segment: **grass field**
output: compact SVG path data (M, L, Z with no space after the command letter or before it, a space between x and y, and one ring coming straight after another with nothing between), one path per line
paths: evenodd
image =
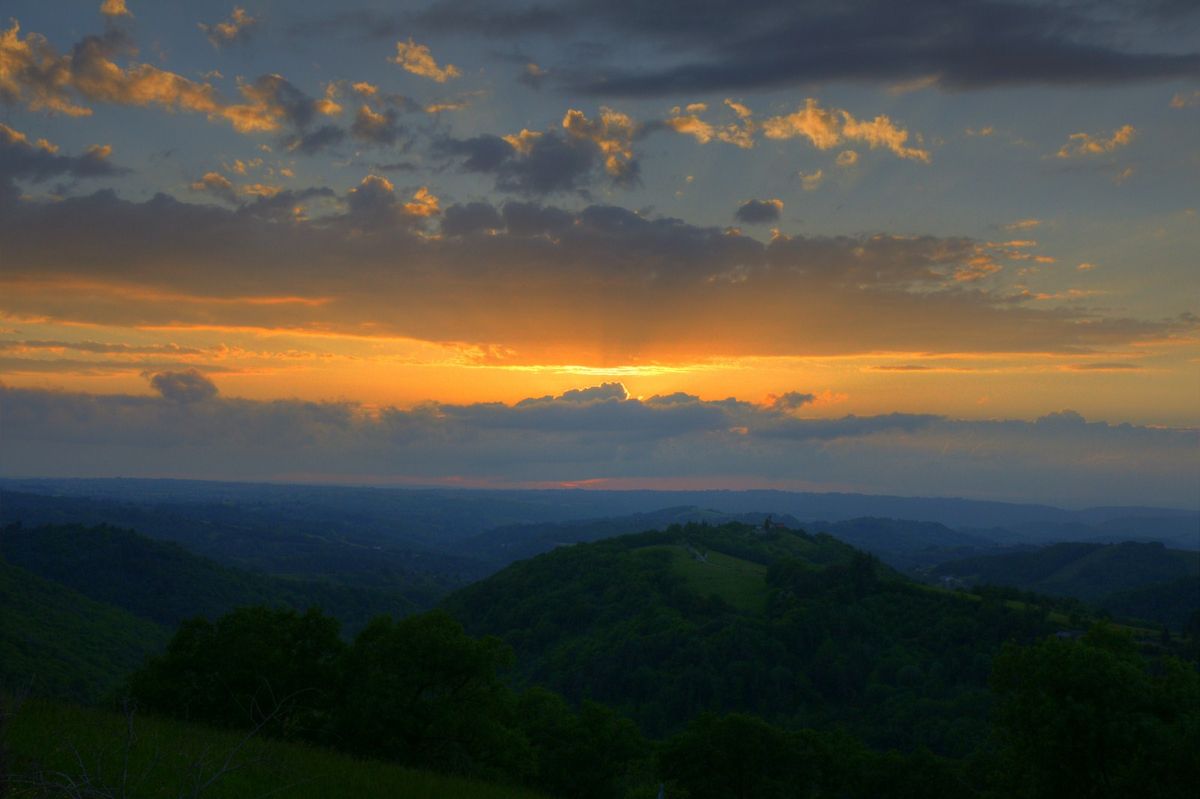
M431 799L447 797L466 799L539 799L539 793L407 769L385 763L359 760L316 747L246 737L242 734L214 730L158 718L134 716L131 728L122 714L33 699L19 707L6 732L12 778L9 799L31 799L55 796L110 796L132 799L168 799L203 796L207 799L250 799L272 796L294 799ZM46 775L40 782L90 784L103 790L94 793L38 788L38 771ZM211 785L196 794L195 789L216 776Z
M715 594L737 609L750 613L758 614L765 611L768 597L768 592L765 578L767 567L712 550L692 550L683 545L665 545L644 548L648 550L660 550L669 552L672 558L671 567L672 571L683 578L693 590L704 596Z

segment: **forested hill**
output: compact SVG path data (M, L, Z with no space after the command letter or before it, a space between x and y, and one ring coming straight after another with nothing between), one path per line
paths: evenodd
M871 557L829 536L732 524L718 527L690 525L567 547L512 565L490 578L456 592L443 604L475 634L497 634L515 649L519 681L547 686L575 700L586 697L612 705L653 734L669 733L702 711L749 711L786 726L845 726L876 746L908 748L920 745L951 755L964 755L982 742L987 730L987 679L992 658L1006 640L1028 641L1052 631L1045 609L943 591L913 583Z
M958 580L968 584L985 583L1008 586L1050 595L1076 598L1094 604L1119 616L1130 616L1181 628L1200 607L1200 553L1169 549L1158 543L1125 542L1117 544L1061 543L1033 550L973 557L941 564L930 571L930 578Z
M98 602L121 608L137 617L172 627L193 616L216 617L242 605L287 606L300 609L318 605L342 621L349 631L356 631L378 614L404 615L418 609L397 590L359 588L315 579L296 579L262 574L229 567L195 554L171 542L153 540L135 532L111 526L47 525L32 528L13 523L0 530L0 558Z
M170 637L168 629L112 606L103 604L0 560L0 698L7 692L19 693L25 691L81 699L94 699L116 686L149 655L158 651Z

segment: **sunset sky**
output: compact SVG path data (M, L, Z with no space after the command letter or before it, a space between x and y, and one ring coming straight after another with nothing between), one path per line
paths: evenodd
M398 484L772 487L1027 499L1067 504L1148 503L1195 507L1200 500L1200 5L1186 0L1022 2L710 0L444 0L440 2L197 2L4 0L0 15L0 474L325 480Z

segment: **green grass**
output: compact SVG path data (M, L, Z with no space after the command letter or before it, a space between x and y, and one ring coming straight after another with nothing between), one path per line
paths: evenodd
M686 545L664 545L643 548L647 551L656 550L669 552L672 558L671 571L683 578L692 590L704 596L716 595L737 609L748 613L759 614L765 612L768 599L768 590L765 578L767 570L765 566L712 550L696 549L706 560L699 560Z
M234 768L219 778L201 795L207 799L248 799L271 796L305 799L368 799L375 797L426 799L453 797L464 799L538 799L539 795L526 790L412 770L381 762L361 760L316 747L254 738L159 718L134 716L130 741L124 715L43 700L32 700L19 707L6 734L13 775L31 775L38 770L66 773L78 782L86 770L96 784L108 786L119 797L122 770L129 775L127 799L156 799L192 795L189 789L199 777L203 782L219 770L230 752ZM10 799L31 799L64 794L37 790L16 781ZM126 751L129 756L127 771L123 765Z

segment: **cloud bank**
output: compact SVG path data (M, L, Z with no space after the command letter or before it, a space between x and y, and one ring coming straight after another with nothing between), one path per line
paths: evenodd
M897 413L870 417L806 418L800 415L813 395L789 391L761 405L733 398L711 401L684 393L633 399L620 384L606 384L513 403L437 404L370 410L352 403L262 402L221 397L210 379L196 373L162 373L147 376L160 396L92 395L0 387L0 411L6 421L4 475L163 476L233 479L303 479L495 485L568 484L594 480L676 481L689 485L785 485L885 493L1055 500L1061 503L1155 503L1190 507L1197 501L1196 430L1152 428L1087 421L1069 410L1033 420L962 421L940 416Z

